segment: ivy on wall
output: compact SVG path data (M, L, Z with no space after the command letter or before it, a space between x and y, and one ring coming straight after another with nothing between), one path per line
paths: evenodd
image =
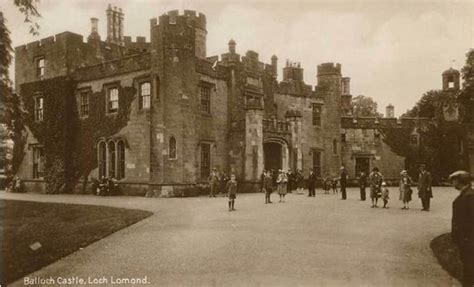
M43 147L45 159L45 173L46 189L48 193L70 193L80 178L87 178L92 170L97 167L96 143L99 138L107 138L117 133L127 124L130 114L130 107L135 95L135 88L117 86L119 90L119 111L114 114L106 115L106 89L89 94L89 117L80 119L76 99L76 82L66 77L59 77L41 81L24 84L21 87L22 95L26 110L28 114L25 121L26 125L31 131L33 135ZM34 121L34 97L43 95L43 120L39 122Z

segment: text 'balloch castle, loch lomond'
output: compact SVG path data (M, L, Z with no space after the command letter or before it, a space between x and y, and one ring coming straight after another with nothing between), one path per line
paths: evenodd
M405 158L394 151L386 142L387 131L408 128L410 132L410 144L420 145L419 131L430 118L395 118L393 106L387 106L385 118L356 118L351 115L350 77L343 77L340 63L322 63L317 68L317 85L313 87L304 82L301 64L286 61L281 82L277 80L278 56L271 57L269 65L260 61L258 53L251 50L240 56L233 40L229 40L227 53L209 58L206 54L206 15L187 10L182 15L174 10L150 21L150 41L138 36L135 41L124 35L124 15L121 9L107 8L107 35L104 42L98 32L98 19L91 18L91 32L86 41L78 34L65 32L16 48L16 88L29 115L24 146L24 156L17 172L27 189L54 192L79 192L87 190L91 178L114 177L128 194L152 194L158 196L175 196L206 181L212 168L237 174L242 189L255 189L263 169L302 169L306 175L311 167L318 176L330 175L337 176L341 165L345 166L350 178L355 178L359 171L367 171L377 165L387 179L395 179L406 165ZM459 165L474 170L474 135L467 127L459 136ZM442 74L443 92L454 94L461 92L459 71L451 69ZM456 106L444 108L444 121L458 121L459 113Z

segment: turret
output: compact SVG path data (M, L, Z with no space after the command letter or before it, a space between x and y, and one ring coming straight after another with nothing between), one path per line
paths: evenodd
M394 115L394 106L392 104L388 104L386 108L386 112L385 117L388 118L392 118L396 117Z
M298 62L293 63L293 62L286 60L286 65L283 69L283 81L292 81L303 82L304 80L303 73L304 69L300 67L302 65Z
M234 54L236 53L236 43L232 38L228 43L228 47L229 53Z
M278 61L278 59L276 55L273 55L271 58L271 64L273 73L275 77L277 76L278 66L277 67Z
M460 72L452 68L449 69L443 72L442 77L443 90L459 90L460 86Z

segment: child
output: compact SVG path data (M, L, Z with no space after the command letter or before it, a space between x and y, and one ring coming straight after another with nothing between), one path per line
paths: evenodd
M386 205L388 204L389 196L389 191L387 187L385 182L382 182L382 188L381 197L384 203L383 208L390 208Z
M236 196L237 189L237 185L236 178L235 174L232 174L230 180L227 182L226 187L227 192L229 200L228 204L229 206L229 211L235 211L234 204Z

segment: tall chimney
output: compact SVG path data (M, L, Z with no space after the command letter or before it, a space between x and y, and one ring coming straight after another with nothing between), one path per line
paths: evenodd
M113 13L111 5L109 3L107 10L106 9L107 21L107 42L113 42L114 38L114 30L113 17Z
M119 20L119 24L118 41L120 45L124 45L124 22L123 24L124 18L124 13L123 13L121 8L119 8L118 15Z
M342 80L342 95L350 95L350 77L343 77Z
M275 77L276 75L277 77L278 70L277 66L278 62L278 59L276 55L273 55L271 58L272 71Z
M228 45L229 53L234 54L236 53L236 43L232 38L228 43Z
M89 36L88 37L88 41L99 40L100 40L100 36L98 32L98 23L99 19L95 18L92 18L90 19L91 23L91 32Z

